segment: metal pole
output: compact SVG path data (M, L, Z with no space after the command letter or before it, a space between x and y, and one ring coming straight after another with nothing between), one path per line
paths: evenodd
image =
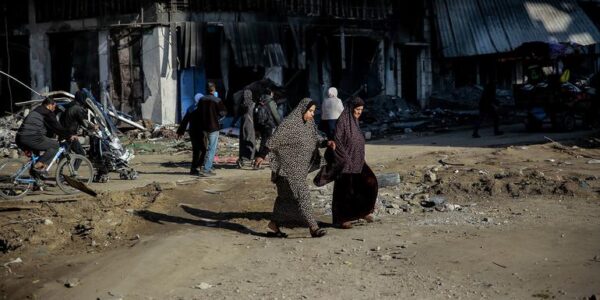
M0 71L0 74L6 75L8 77L16 81L31 91L38 95L43 97L42 95L25 84L14 77L2 71Z

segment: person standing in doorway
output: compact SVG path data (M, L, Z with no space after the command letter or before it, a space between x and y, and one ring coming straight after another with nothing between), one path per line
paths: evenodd
M493 122L494 131L494 135L498 136L503 134L503 132L499 130L499 116L498 112L499 104L496 97L496 84L494 80L490 80L484 88L479 104L479 115L475 123L475 124L472 136L474 138L480 138L479 130L483 121L487 118L491 118Z
M328 140L333 140L336 126L336 122L342 112L344 108L342 101L337 97L338 93L337 89L334 87L330 87L328 91L328 98L323 100L321 121L320 124L320 128L327 136Z
M207 152L204 161L204 167L199 176L207 177L217 175L213 170L213 162L216 154L220 127L219 124L219 119L227 114L226 108L220 98L216 97L216 84L210 81L207 86L208 95L202 97L199 101L197 111L197 116L199 119L201 129L207 138L208 142Z

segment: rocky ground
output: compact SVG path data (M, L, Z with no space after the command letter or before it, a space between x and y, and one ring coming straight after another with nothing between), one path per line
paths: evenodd
M227 159L229 152L222 152L223 163L216 178L199 179L186 175L188 154L183 150L169 153L137 156L137 166L142 176L136 182L115 180L106 185L91 185L102 194L97 199L88 196L66 197L50 193L30 196L25 201L0 201L0 299L406 299L527 299L587 299L600 293L600 145L597 133L585 132L566 134L527 134L513 130L504 136L471 139L467 131L442 134L422 133L388 137L368 143L367 159L381 183L375 224L358 223L350 230L329 229L329 235L320 239L311 239L306 229L288 229L289 239L271 239L264 236L275 194L268 170L237 170ZM326 226L330 221L330 201L332 186L311 187L314 212Z

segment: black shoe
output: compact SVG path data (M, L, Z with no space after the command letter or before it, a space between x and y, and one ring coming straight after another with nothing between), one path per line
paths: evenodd
M29 173L32 177L42 179L47 179L49 175L48 171L47 171L44 169L39 169L31 168Z
M192 169L194 170L190 170L189 174L195 176L199 176L200 174L200 172L196 169Z

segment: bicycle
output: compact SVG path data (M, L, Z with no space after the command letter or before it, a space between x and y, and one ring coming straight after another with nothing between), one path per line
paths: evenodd
M16 159L9 159L5 160L0 163L0 197L7 199L18 199L23 197L31 191L35 187L42 189L47 185L38 172L34 171L33 167L38 160L39 156L30 151L25 151L25 155L30 158L26 163ZM65 194L74 194L80 191L70 186L65 179L65 175L84 184L91 184L94 174L93 166L89 159L82 155L71 153L68 150L68 143L62 141L58 151L48 166L44 169L45 173L49 173L53 165L56 163L56 169L55 178L56 184Z

